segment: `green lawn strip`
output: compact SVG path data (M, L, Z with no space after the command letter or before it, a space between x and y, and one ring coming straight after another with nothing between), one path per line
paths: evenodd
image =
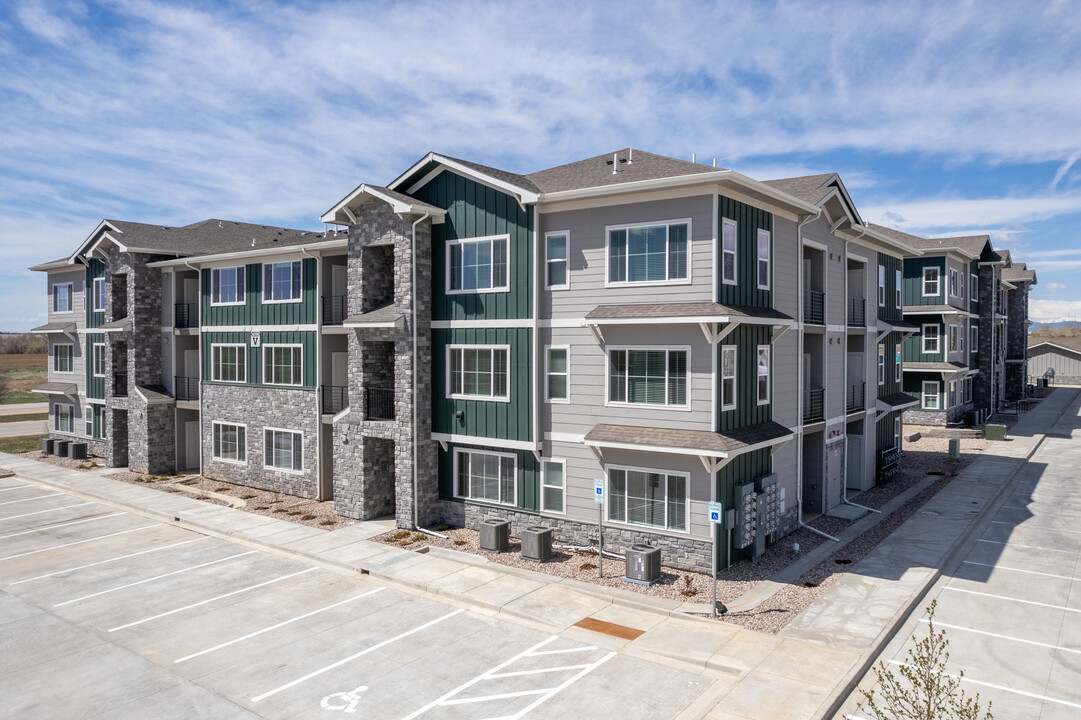
M40 450L42 445L42 440L49 436L46 434L5 438L0 438L0 452L13 453L29 452L35 450Z
M0 415L0 423L4 423L30 421L34 421L38 420L43 421L48 421L49 414L47 412L43 413L36 413L5 415Z

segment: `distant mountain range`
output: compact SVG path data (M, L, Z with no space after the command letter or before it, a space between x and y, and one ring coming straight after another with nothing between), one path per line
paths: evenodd
M1052 334L1056 331L1060 330L1073 329L1081 330L1081 321L1068 320L1059 322L1046 323L1034 322L1030 324L1029 332L1042 331Z

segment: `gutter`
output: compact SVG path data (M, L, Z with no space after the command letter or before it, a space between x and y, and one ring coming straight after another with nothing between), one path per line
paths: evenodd
M147 267L164 268L184 265L192 262L204 263L224 260L240 259L256 256L277 255L301 252L305 249L318 251L323 250L347 248L348 239L345 237L336 239L307 244L277 247L273 247L208 255L201 255L147 263ZM134 251L161 254L162 250Z

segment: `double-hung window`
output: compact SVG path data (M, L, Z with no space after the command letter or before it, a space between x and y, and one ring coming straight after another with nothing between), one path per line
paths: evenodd
M885 363L886 353L884 344L878 344L877 367L877 381L879 385L884 384L886 375L885 372Z
M938 267L925 267L923 270L922 287L922 294L924 297L937 296L940 294L940 271Z
M926 381L922 383L921 397L923 409L935 410L939 410L939 383L936 381Z
M73 311L73 283L58 283L53 286L53 313L67 313Z
M106 300L106 290L104 278L95 278L92 283L93 300L92 309L94 311L100 312L105 310Z
M658 405L686 407L688 403L687 391L688 379L688 350L609 349L608 402L616 403Z
M884 307L886 302L886 267L883 265L878 265L878 292L877 299L879 307Z
M608 471L609 495L608 511L610 521L677 531L687 531L688 499L688 476L659 471L610 467Z
M513 506L517 504L517 487L516 456L510 454L461 450L455 450L455 494L459 497Z
M902 307L903 302L902 297L902 270L895 270L895 305L899 311Z
M303 345L279 345L269 344L263 346L263 380L264 384L283 385L303 385Z
M213 459L246 464L246 426L242 424L233 424L213 421Z
M219 268L211 270L211 304L216 305L245 304L245 267L240 267ZM288 273L291 279L293 269L290 267ZM287 296L292 297L291 287ZM285 266L293 263L280 263ZM266 268L272 268L272 265L267 265ZM282 273L286 273L283 268Z
M242 344L211 345L211 380L219 382L233 382L242 383L246 382L246 346Z
M448 351L448 379L449 397L467 399L509 400L509 361L510 349L506 346L449 346Z
M770 377L771 373L770 354L770 345L759 345L757 348L757 405L764 405L770 403Z
M952 297L959 297L959 272L955 269L951 268L949 271L949 295Z
M546 351L546 398L551 401L565 402L569 400L569 347L549 347Z
M962 299L966 299L965 288L965 278L963 272L959 272L959 297Z
M687 280L689 260L688 249L689 221L680 221L661 224L643 224L608 228L608 283L613 284L654 282L682 282Z
M738 226L735 221L726 218L722 220L722 246L721 271L723 284L737 284L737 248Z
M447 293L470 293L504 291L509 290L508 278L509 250L509 235L503 235L450 241L447 246Z
M73 365L74 349L74 344L54 344L53 371L57 373L74 373Z
M956 381L949 381L948 386L948 401L950 407L954 406L958 404L957 389L957 385Z
M970 300L975 303L979 304L978 283L978 276L975 274L970 274Z
M758 229L757 234L757 285L758 289L770 289L770 256L771 234L769 230L762 229Z
M722 345L720 350L721 356L721 402L722 410L730 410L736 408L737 345Z
M92 371L94 377L106 377L106 345L103 343L96 343L92 345Z
M948 329L948 344L949 352L958 352L958 327L953 324L949 324Z
M923 325L921 330L922 350L922 354L938 354L941 352L940 343L940 326L936 324Z
M270 303L299 302L301 298L301 261L294 261L290 262L267 263L263 265L263 302Z
M54 407L54 431L73 434L74 432L74 407L70 404L56 404Z
M543 460L541 471L541 510L546 512L565 513L565 462L561 460Z
M546 286L550 289L569 289L569 234L565 232L546 233Z
M266 428L264 432L264 463L266 467L293 472L303 471L303 434L295 431L271 428Z
M970 329L970 353L977 353L978 351L979 329L977 325L973 325Z
M895 357L894 378L895 382L900 382L902 374L902 345L898 342L895 346Z

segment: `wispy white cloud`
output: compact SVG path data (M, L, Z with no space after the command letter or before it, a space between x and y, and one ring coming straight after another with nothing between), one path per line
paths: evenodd
M1065 283L1051 282L1046 284L1047 289L1052 292L1057 292L1065 289L1068 287Z
M862 213L873 221L879 220L885 225L889 219L903 218L902 229L949 228L955 230L961 228L1002 226L1017 223L1038 221L1063 215L1081 212L1081 193L1064 195L1051 195L1020 197L950 198L930 198L898 202L886 206L878 205L865 207Z

